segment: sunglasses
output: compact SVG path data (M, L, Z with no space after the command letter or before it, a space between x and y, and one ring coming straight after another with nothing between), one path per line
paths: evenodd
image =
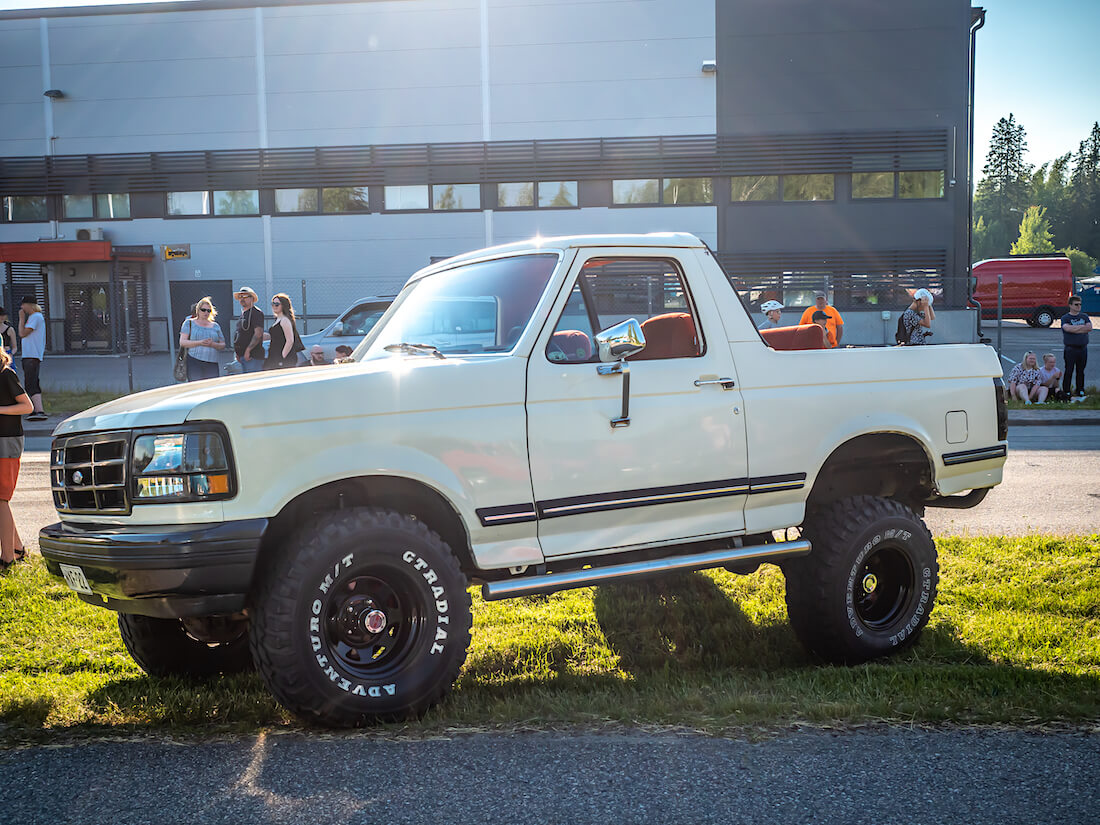
M272 302L272 306L281 307L281 302L277 300L273 300Z
M198 309L200 310L199 311L203 313L208 313L212 310L208 307L202 307Z

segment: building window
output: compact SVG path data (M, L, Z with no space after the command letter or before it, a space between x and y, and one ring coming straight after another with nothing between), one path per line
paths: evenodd
M784 175L781 182L782 196L783 201L789 202L798 201L832 201L834 197L834 176L822 174L808 174L806 175Z
M752 175L750 176L737 176L731 177L731 202L768 201L778 201L780 190L779 175Z
M275 212L279 214L314 213L318 212L318 190L314 188L304 188L300 189L275 189Z
M898 173L898 192L900 198L916 198L939 199L944 197L944 188L945 174L943 170L934 171L907 171Z
M9 222L34 221L44 221L48 219L47 198L43 196L5 196L2 200L3 220Z
M259 215L259 203L258 190L221 190L213 192L214 214L218 216L235 215Z
M538 207L543 208L563 208L576 207L578 203L578 181L541 181L537 183L538 199Z
M574 208L578 205L578 181L541 181L536 183L532 182L502 183L497 185L497 207L502 208Z
M534 198L535 186L533 182L501 183L497 185L497 208L533 208L535 204Z
M632 179L630 180L613 180L613 193L612 202L619 205L640 204L660 204L660 179Z
M384 208L388 210L427 210L429 206L429 187L425 185L416 185L412 186L384 186Z
M368 187L331 187L322 189L322 195L321 200L323 213L360 213L369 211Z
M942 199L944 194L945 171L939 167L943 162L942 155L937 152L914 152L908 153L862 155L853 158L852 187L852 199ZM907 171L895 171L907 168Z
M480 197L480 184L451 184L449 185L435 185L431 187L433 196L432 205L433 210L476 210L481 208Z
M99 194L97 195L64 195L62 199L63 215L65 219L96 219L101 220L130 219L129 194Z
M167 215L211 215L210 193L206 191L190 191L188 192L167 192Z
M711 178L671 178L663 180L662 201L663 205L691 204L706 204L713 203L713 182Z

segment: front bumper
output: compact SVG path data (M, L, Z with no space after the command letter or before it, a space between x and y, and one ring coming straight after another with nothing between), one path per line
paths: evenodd
M50 574L62 578L60 563L81 568L93 594L77 594L88 603L122 612L165 618L178 618L233 613L244 609L259 549L268 519L205 524L125 526L61 522L44 527L39 533L39 546Z

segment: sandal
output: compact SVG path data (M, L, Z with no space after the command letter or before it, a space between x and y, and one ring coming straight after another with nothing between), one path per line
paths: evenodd
M16 562L13 558L13 561L7 562L0 560L0 575L3 575L7 573L11 567L13 567Z
M16 548L14 551L14 558L12 563L25 562L27 561L27 552L25 548Z

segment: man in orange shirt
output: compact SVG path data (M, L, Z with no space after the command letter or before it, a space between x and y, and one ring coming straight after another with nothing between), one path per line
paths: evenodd
M813 317L814 313L820 311L825 313L828 317L826 325L830 334L830 338L836 340L831 346L839 346L843 336L843 318L835 308L827 303L826 293L820 291L815 293L815 306L806 309L802 315L799 324L806 324L814 323Z

